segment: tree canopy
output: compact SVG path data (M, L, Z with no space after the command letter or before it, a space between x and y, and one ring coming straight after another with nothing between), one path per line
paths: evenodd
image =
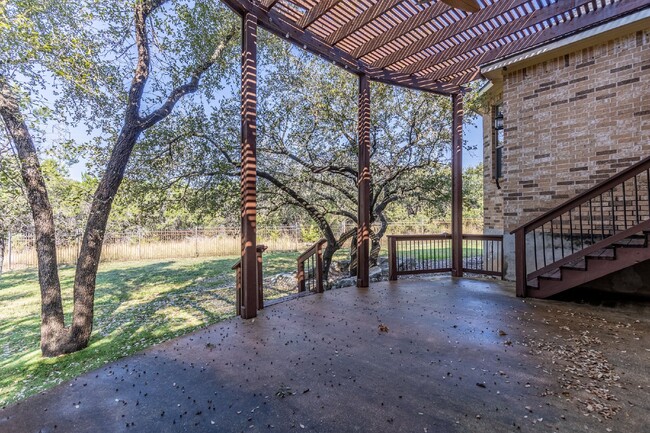
M238 19L217 0L136 0L132 2L100 2L96 0L0 0L0 114L4 127L0 140L0 205L6 205L7 213L0 218L0 238L5 227L28 226L36 232L40 284L43 302L41 330L43 355L52 356L79 350L87 345L92 331L95 280L103 243L111 214L114 228L131 224L186 225L237 222L240 130ZM260 31L259 46L258 169L261 218L284 222L311 221L328 241L325 257L327 268L334 253L355 237L357 212L357 78L275 37ZM391 207L418 203L418 209L443 216L447 211L451 109L449 99L380 84L372 84L371 184L372 258L378 257L380 240L386 231ZM57 235L83 232L74 285L74 308L71 325L65 326L56 258ZM69 180L65 164L85 159L89 173L80 181ZM477 184L470 182L468 191L478 191Z

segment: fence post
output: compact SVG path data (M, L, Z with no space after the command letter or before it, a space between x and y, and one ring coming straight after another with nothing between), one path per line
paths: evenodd
M8 246L7 245L8 251L8 268L10 272L12 269L12 234L10 230L8 233L8 238L7 242Z
M74 261L75 267L78 262L81 247L82 233L80 229L77 229L76 238L76 245L74 259ZM104 243L106 240L105 238Z
M195 244L195 257L197 257L199 256L198 245L198 226L195 226L194 232Z
M142 258L141 250L142 232L141 227L138 227L138 259L141 260Z

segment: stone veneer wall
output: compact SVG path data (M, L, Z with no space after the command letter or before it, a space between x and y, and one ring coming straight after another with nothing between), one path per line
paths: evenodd
M485 223L486 233L502 230L506 233L650 154L650 82L647 75L650 70L650 30L638 32L527 67L504 71L502 94L505 130L502 189L497 192L492 175L490 117L486 116L486 147L485 152L486 188ZM506 259L509 277L514 278L514 242L506 238Z

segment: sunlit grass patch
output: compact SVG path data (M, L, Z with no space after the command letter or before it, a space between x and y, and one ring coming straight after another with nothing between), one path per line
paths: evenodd
M133 354L153 345L231 317L235 314L234 272L230 269L237 257L214 259L206 258L102 264L97 279L94 328L89 347L79 352L56 358L42 358L40 354L40 295L36 271L22 271L3 274L0 278L0 347L2 351L0 362L0 406L13 403L117 359ZM264 275L294 271L297 253L270 253L264 256ZM73 268L65 267L60 270L66 319L69 324L72 301Z

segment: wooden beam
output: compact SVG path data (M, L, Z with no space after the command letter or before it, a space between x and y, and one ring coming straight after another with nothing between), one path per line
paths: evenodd
M448 83L461 86L476 80L484 78L482 75L479 67L475 67L475 68L465 71L454 79L447 81Z
M277 4L279 0L262 0L261 2L262 4L265 8L270 10L271 9Z
M358 219L357 246L357 287L369 287L370 224L370 208L371 204L370 193L370 184L371 180L370 165L370 84L367 75L360 75L359 80L358 111Z
M242 27L242 59L241 102L241 248L241 283L242 287L241 306L241 318L248 319L256 317L258 305L256 227L256 135L257 87L257 20L253 14L247 14L243 16Z
M350 35L394 7L400 4L404 0L378 0L380 1L374 4L341 27L328 37L327 41L330 45L334 45Z
M308 27L315 21L325 14L340 2L340 0L320 0L317 4L304 14L298 24L300 28L304 29Z
M555 26L546 28L531 35L520 39L512 43L505 44L495 49L487 49L481 54L463 61L457 62L426 75L427 78L437 80L470 70L480 65L488 63L500 58L509 56L519 52L525 51L600 24L648 7L648 0L626 0L617 2L587 13Z
M323 39L317 37L312 33L299 27L275 11L270 11L250 0L221 0L228 6L237 13L243 15L249 13L256 17L259 25L270 32L288 40L294 44L312 53L320 56L356 74L366 74L370 80L447 96L460 91L460 87L418 77L408 76L403 74L370 67L367 63L357 59L350 54L340 49L327 44Z
M372 66L382 68L389 66L407 58L424 50L455 35L459 34L479 24L494 18L518 6L531 1L532 0L503 0L489 6L474 14L469 14L460 20L443 28L439 31L422 38L416 43L410 45L403 50L399 50L373 63Z
M453 46L449 49L440 51L439 53L412 64L401 70L402 73L411 74L421 71L463 54L512 34L523 28L542 23L547 20L587 3L591 3L592 0L566 0L564 1L552 4L547 7L535 10L525 16L507 23L491 31L476 37L468 39L461 43Z
M479 12L481 10L480 6L477 2L477 0L440 0L443 2L454 8L460 9L466 12L475 13Z
M378 37L372 39L354 50L352 55L357 58L361 58L370 53L393 41L426 23L441 15L449 10L448 6L442 2L438 2L433 5L416 14L411 16L386 32Z
M462 250L462 203L463 199L462 194L462 176L463 112L463 98L462 94L452 95L452 230L452 276L457 277L462 277L463 273Z

